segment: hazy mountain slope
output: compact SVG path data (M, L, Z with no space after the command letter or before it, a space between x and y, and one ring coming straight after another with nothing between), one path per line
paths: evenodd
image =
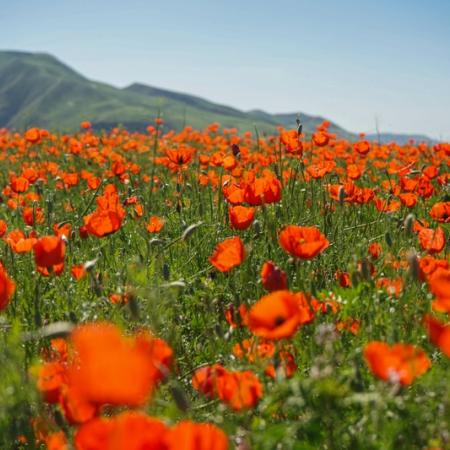
M110 128L121 124L131 130L144 131L157 115L163 115L168 128L180 129L187 124L200 129L213 122L218 122L225 128L235 127L241 131L253 131L257 129L259 133L274 133L279 125L289 128L295 128L297 114L270 114L261 110L244 111L212 102L196 96L180 93L136 83L122 89L100 82L91 81L49 54L8 51L0 51L0 127L22 130L31 126L38 126L61 131L75 131L82 120L89 120L98 128ZM312 133L325 118L311 116L300 113L304 133ZM330 131L350 140L358 137L331 122ZM394 136L397 140L405 141L410 137L404 135L387 135L381 134L381 141L389 141Z

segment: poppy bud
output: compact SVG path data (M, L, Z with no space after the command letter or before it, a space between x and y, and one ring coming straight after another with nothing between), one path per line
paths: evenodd
M169 280L170 276L170 266L166 263L164 263L162 269L163 277L165 281Z
M135 296L130 294L128 299L128 303L127 303L130 310L132 316L134 320L138 320L140 316L139 311L139 304Z
M184 413L185 413L189 410L190 406L189 401L186 395L182 389L178 386L170 386L170 391L177 407Z
M345 190L343 186L342 185L339 189L338 194L339 203L342 205L344 203L345 197L346 195Z
M407 253L407 258L409 266L410 273L413 279L415 280L419 280L420 278L420 271L418 258L416 253L414 249L412 249Z
M184 242L185 241L190 238L190 237L194 232L194 231L202 225L204 224L202 223L204 222L200 221L187 227L183 232L181 236L181 238Z
M405 217L404 226L405 230L408 235L411 235L414 221L414 215L412 214L408 214L406 218Z
M391 235L389 232L386 232L385 236L385 240L388 246L391 247L392 247L393 243Z

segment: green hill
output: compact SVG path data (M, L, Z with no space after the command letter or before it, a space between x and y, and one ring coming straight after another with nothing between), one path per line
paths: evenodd
M159 114L163 116L168 127L179 130L187 124L200 129L213 122L218 122L224 127L235 127L242 131L257 129L259 133L273 133L279 125L289 128L296 127L297 114L270 114L260 110L244 111L218 104L196 96L171 91L136 83L122 89L104 83L91 81L49 54L8 51L0 51L0 126L18 130L33 126L68 132L76 130L82 120L90 120L98 130L123 125L130 130L143 131L153 120ZM325 118L301 114L304 132L311 133ZM352 134L332 123L329 130L344 138L355 139L356 135ZM399 139L403 135L396 135Z
M144 130L158 113L163 116L169 128L180 129L185 125L201 128L212 122L218 122L224 127L236 127L241 131L258 129L259 133L272 133L278 125L294 127L297 114L272 115L261 111L244 112L234 108L214 103L195 96L179 93L135 83L123 90L104 83L91 81L50 55L45 54L10 51L0 51L0 126L21 130L31 126L36 126L65 131L76 131L81 120L90 120L98 128L109 128L120 124L132 130ZM323 119L301 114L305 132L311 132ZM349 138L351 134L334 125L334 131Z

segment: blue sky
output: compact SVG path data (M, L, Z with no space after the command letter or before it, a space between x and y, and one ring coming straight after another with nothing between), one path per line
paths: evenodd
M122 87L136 81L202 96L211 100L243 109L261 108L270 112L302 112L324 116L352 131L373 132L377 121L381 131L425 133L433 137L450 140L450 0L382 0L374 1L336 0L216 1L90 0L0 0L0 48L50 52L88 77Z

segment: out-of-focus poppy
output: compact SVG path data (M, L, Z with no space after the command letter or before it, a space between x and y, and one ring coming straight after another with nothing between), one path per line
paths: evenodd
M432 304L433 309L439 312L450 313L450 270L438 267L429 277L428 282L431 293L436 297Z
M34 245L33 248L36 265L40 267L50 268L61 264L64 262L65 252L65 244L63 240L58 236L45 236L38 239Z
M364 356L366 361L374 375L383 380L408 385L412 383L414 379L423 374L431 367L431 363L427 355L423 350L412 345L399 343L392 346L384 342L374 341L367 344L364 349Z
M149 233L159 233L162 229L164 227L165 223L164 219L161 218L157 216L154 216L150 217L149 221L146 225L146 228Z
M219 428L212 424L206 423L195 423L187 420L178 423L171 429L168 435L168 450L228 450L228 439L225 433Z
M14 281L10 279L6 270L0 262L0 311L4 310L7 306L15 290L15 285Z
M167 442L169 431L168 427L164 423L158 419L151 417L139 412L124 412L111 418L96 418L81 425L75 433L75 446L76 450L105 450L114 449L141 450L145 449L154 450L168 450Z
M419 236L418 234L420 244L423 250L427 251L428 253L433 254L441 252L445 246L446 240L444 231L440 226L435 229L427 228L422 228L419 232Z
M217 381L217 390L219 399L231 407L233 410L238 411L256 406L263 394L263 387L257 376L253 372L249 371L237 372L239 371L227 371L224 375L220 376Z
M156 381L161 378L161 369L168 371L172 353L170 349L163 341L140 335L134 338L127 338L122 335L118 328L111 324L103 323L93 323L77 327L71 334L71 339L74 351L74 357L68 369L68 383L70 387L75 387L80 397L93 404L100 405L108 404L115 405L141 406L147 401L154 388Z
M444 324L431 315L427 315L424 317L424 321L430 341L442 351L446 356L450 358L450 324Z

